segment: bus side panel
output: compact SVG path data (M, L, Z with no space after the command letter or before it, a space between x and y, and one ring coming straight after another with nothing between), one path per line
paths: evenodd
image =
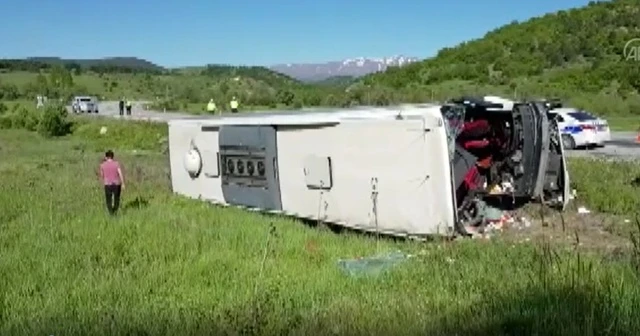
M283 212L296 216L336 223L351 228L401 235L447 234L454 228L454 208L451 183L451 173L446 134L442 121L435 116L428 116L426 120L421 119L405 120L371 120L349 121L330 127L279 127L277 141Z

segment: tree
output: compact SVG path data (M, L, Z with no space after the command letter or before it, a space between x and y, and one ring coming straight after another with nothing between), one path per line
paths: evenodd
M73 78L69 70L62 66L56 66L51 69L49 76L49 80L52 86L57 89L64 90L71 88L73 85Z
M42 135L48 137L56 137L65 135L70 132L70 124L67 119L68 113L65 106L56 104L54 103L46 106L40 118L37 131Z
M288 106L292 104L295 98L295 95L291 92L287 90L282 90L277 93L277 98L280 103Z

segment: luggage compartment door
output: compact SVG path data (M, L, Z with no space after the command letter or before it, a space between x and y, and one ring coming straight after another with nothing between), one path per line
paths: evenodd
M231 125L220 127L219 138L222 191L225 202L229 204L276 211L282 210L278 170L276 140L277 132L275 127L262 125L250 126L240 126Z

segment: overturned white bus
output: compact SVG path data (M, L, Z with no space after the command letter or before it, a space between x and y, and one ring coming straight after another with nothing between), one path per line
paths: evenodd
M350 228L401 236L450 235L467 234L465 227L482 223L481 215L473 210L476 202L485 198L500 196L531 200L535 199L563 209L568 201L569 178L562 146L555 123L547 119L545 105L534 103L497 102L487 99L462 99L441 105L411 105L391 107L366 107L222 116L210 119L186 119L169 121L169 144L172 188L176 193L225 205L233 205L330 223ZM490 186L501 186L498 196Z

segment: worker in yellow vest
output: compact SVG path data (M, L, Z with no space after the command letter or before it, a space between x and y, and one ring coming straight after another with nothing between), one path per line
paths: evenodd
M232 114L233 113L237 113L238 111L238 105L239 105L237 100L235 96L234 96L231 101L230 104Z
M207 105L207 112L213 114L216 112L217 107L213 99L210 99L209 103Z

